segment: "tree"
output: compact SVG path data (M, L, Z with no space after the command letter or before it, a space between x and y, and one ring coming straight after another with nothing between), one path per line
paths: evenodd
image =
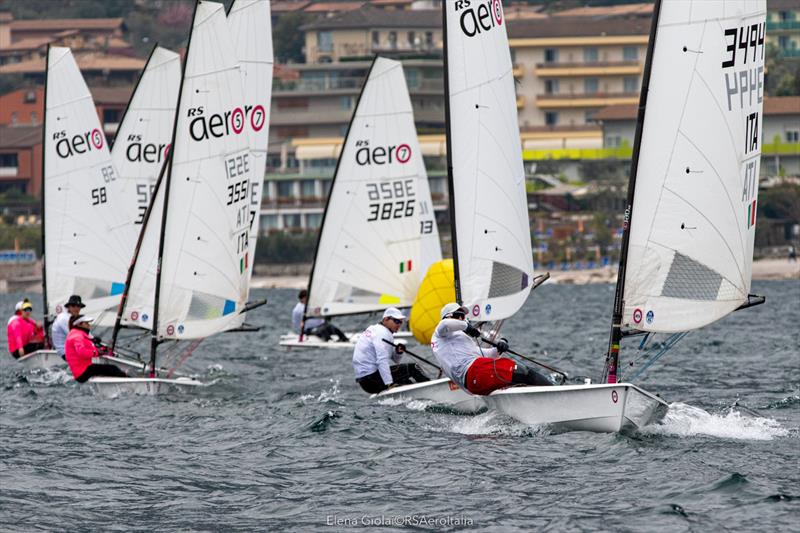
M301 63L305 62L304 45L305 47L305 34L299 28L309 20L308 15L298 12L290 12L280 16L276 25L273 29L273 38L275 59L277 63Z

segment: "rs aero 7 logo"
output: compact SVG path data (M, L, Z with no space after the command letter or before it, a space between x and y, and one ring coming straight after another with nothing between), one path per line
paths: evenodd
M355 155L356 163L361 166L368 165L378 165L391 164L395 162L403 164L407 163L411 159L412 151L408 144L404 143L398 145L380 146L370 146L368 140L358 140L355 145L357 149Z
M198 141L207 140L212 137L218 138L233 134L241 134L248 122L254 132L261 131L266 121L266 114L263 105L250 106L247 105L218 113L208 114L204 106L197 107L188 109L187 116L190 117L189 132L193 140Z
M70 136L63 130L54 133L53 138L56 142L55 148L57 155L61 158L65 159L75 155L82 154L100 149L104 146L105 138L103 134L99 129L96 128L90 131Z
M466 36L473 37L481 33L502 25L503 21L503 17L502 0L456 0L454 5L456 13L460 13L459 21L461 29Z

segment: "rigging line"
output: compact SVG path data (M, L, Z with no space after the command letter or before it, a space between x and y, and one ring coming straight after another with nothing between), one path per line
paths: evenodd
M668 171L674 156L677 145L680 128L683 123L692 87L694 83L695 74L697 73L697 67L701 54L696 54L691 76L685 93L680 117L677 123L677 128L670 152L667 166L661 178L661 185L656 203L652 213L657 213L661 204L663 193ZM650 242L654 229L656 217L653 215L647 234L646 241ZM638 278L644 265L641 261L635 273L632 272L634 278ZM699 42L702 46L703 39L706 27L704 23ZM641 166L641 160L638 165Z
M458 96L465 93L475 89L483 88L483 86L491 84L496 81L503 78L507 75L512 73L512 69L508 69L508 70L495 77L491 77L491 78L485 81L471 86L467 86L462 89L458 91L451 91L451 96Z
M668 187L664 187L663 189L671 193L685 203L689 207L700 215L703 219L707 221L710 227L713 228L724 244L735 264L741 278L742 286L746 286L744 279L744 275L740 268L737 258L727 241L715 224L701 211L694 206L687 200L675 191Z
M60 102L55 104L53 107L49 108L51 112L67 106L71 106L77 103L87 100L92 101L92 95L90 91L85 94L86 95L79 96L70 100ZM69 112L68 116L72 114ZM66 111L72 111L71 109ZM98 123L99 125L99 118Z
M648 359L630 378L625 374L622 379L632 382L638 378L659 359L671 349L676 344L690 333L689 331L674 333L663 342L659 351Z

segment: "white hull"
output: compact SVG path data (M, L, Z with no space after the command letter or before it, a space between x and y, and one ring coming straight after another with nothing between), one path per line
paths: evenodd
M482 397L469 394L456 385L448 378L441 378L422 383L400 386L370 396L375 400L389 399L405 402L416 400L428 401L460 413L472 414L483 410L486 406Z
M513 387L496 391L483 398L489 407L529 425L547 425L558 431L578 431L611 432L630 431L660 421L667 412L668 404L659 398L629 383L540 387Z
M55 350L38 350L19 358L17 361L22 364L28 369L45 369L55 367L66 367L67 365L66 361L59 356Z
M187 389L200 386L205 386L205 384L193 378L183 377L171 379L163 378L144 378L130 377L126 378L116 377L93 377L87 381L102 395L108 397L115 397L123 394L156 395L167 392L174 388L183 389Z
M349 340L348 342L342 342L333 340L325 341L314 335L304 335L302 341L299 340L299 335L292 333L288 333L281 336L279 346L306 348L317 348L340 349L344 348L353 349L362 333L345 333ZM411 332L402 331L394 334L394 339L408 338L412 336ZM337 338L333 335L332 339Z

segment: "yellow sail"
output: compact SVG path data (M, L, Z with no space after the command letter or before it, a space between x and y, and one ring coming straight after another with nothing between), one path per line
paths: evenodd
M434 331L440 320L440 310L447 303L455 301L454 275L454 268L452 259L446 259L432 264L428 270L419 288L410 313L409 322L409 327L417 341L423 344L429 344Z

